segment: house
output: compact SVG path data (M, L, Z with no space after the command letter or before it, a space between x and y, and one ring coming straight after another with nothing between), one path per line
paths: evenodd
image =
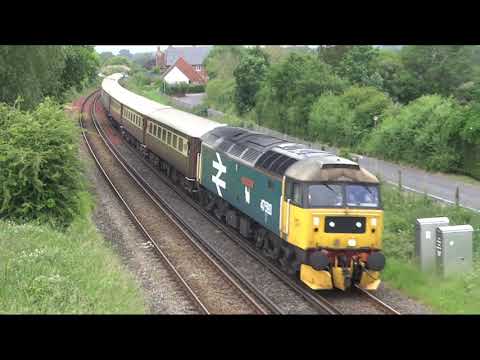
M176 84L181 82L191 84L205 84L206 80L201 72L197 71L180 56L173 65L169 67L167 71L161 76L167 84Z
M206 80L208 80L208 76L204 64L206 58L213 47L214 46L187 46L177 47L169 46L166 50L162 52L159 47L157 48L156 59L156 66L163 72L168 71L181 57L188 64Z

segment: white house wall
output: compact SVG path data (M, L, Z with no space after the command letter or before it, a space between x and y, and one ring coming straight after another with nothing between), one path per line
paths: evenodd
M189 81L188 77L181 72L177 67L174 67L164 78L165 81L169 84L173 84L183 82L188 83Z

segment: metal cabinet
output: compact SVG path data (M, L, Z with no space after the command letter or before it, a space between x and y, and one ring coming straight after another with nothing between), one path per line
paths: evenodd
M446 217L439 217L435 218L429 218L417 219L416 224L416 240L415 253L416 259L421 271L433 271L436 265L435 248L435 243L436 229L440 226L445 226L449 225L449 219Z
M459 225L457 226L442 226L437 228L436 233L436 260L438 273L443 276L468 272L472 271L472 260L473 244L472 240L473 236L473 228L469 225Z

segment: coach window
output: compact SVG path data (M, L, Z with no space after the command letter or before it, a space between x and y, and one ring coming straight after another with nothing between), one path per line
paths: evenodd
M166 142L166 129L163 129L162 127L162 141L165 142Z
M183 138L179 137L178 142L178 148L181 153L183 150Z
M168 131L167 134L167 141L168 145L171 145L171 137L172 133Z
M148 125L148 131L151 135L152 131L152 123L149 122Z
M173 136L172 147L175 148L177 147L177 135L173 134Z

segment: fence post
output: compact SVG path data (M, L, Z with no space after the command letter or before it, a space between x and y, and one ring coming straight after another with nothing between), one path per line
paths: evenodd
M457 207L459 206L460 198L460 192L458 184L456 187L455 196L455 203Z
M402 191L402 174L401 170L398 170L398 182L399 190Z

